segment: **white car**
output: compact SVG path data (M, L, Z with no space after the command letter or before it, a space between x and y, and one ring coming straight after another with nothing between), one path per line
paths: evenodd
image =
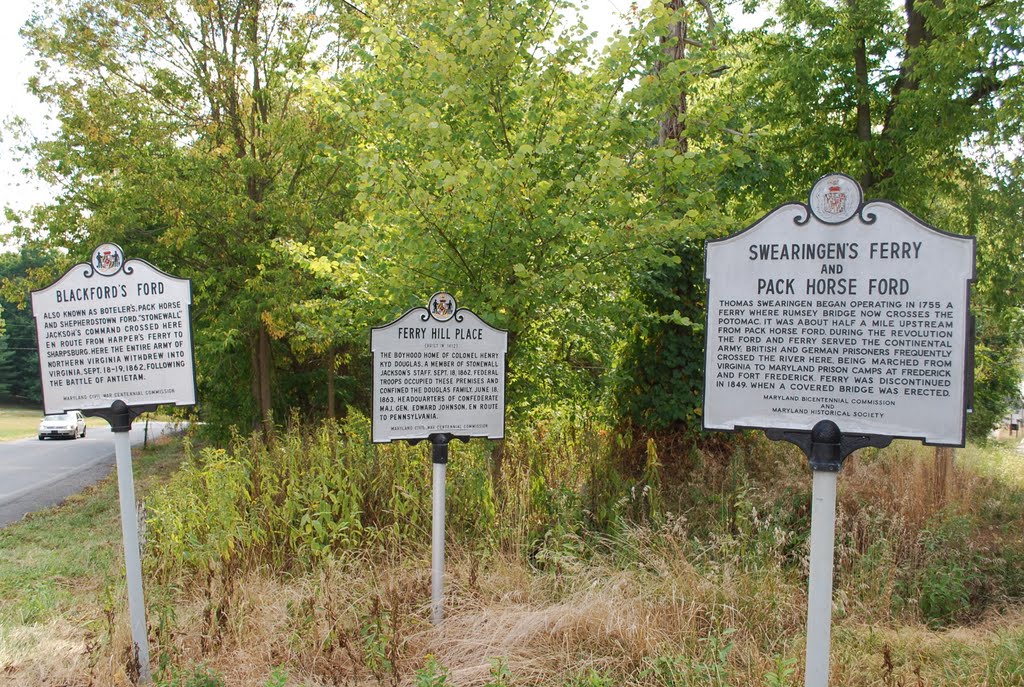
M86 436L86 420L80 411L70 411L65 413L45 415L38 425L38 439L63 437L73 439Z

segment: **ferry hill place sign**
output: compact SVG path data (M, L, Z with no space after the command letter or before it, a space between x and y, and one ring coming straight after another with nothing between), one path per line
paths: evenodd
M196 394L190 321L191 281L167 275L142 259L126 260L120 246L104 243L93 252L90 263L75 265L53 284L30 295L36 324L45 414L73 410L108 410L117 399L132 407L162 404L195 405Z
M454 437L476 437L499 439L504 437L506 331L493 328L468 309L457 307L454 297L444 291L431 295L426 308L414 308L389 324L372 329L373 387L372 440L376 443L428 439L433 434L448 434Z
M971 375L969 288L975 276L975 239L934 229L893 203L882 201L863 202L859 184L843 174L823 176L813 187L808 204L784 204L744 231L707 243L706 276L708 281L704 429L733 430L743 428L809 430L821 419L832 419L845 433L919 439L929 444L963 446Z

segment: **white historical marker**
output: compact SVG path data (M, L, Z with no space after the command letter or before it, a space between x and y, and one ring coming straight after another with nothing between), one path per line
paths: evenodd
M141 260L126 260L121 247L104 243L93 252L90 263L75 265L52 285L32 293L31 300L36 326L45 414L77 410L107 418L114 435L131 631L141 683L151 679L138 524L129 433L132 419L143 409L159 404L194 405L196 398L190 316L191 281L172 277Z
M445 485L449 443L454 437L466 440L472 437L499 439L504 437L506 332L490 326L470 311L458 308L453 296L444 291L431 295L426 308L412 309L390 324L372 329L371 341L374 363L372 438L377 444L399 440L431 440L433 472L432 491L432 586L431 619L435 625L443 620Z
M373 442L428 439L431 434L445 433L458 437L502 438L504 434L506 332L490 326L469 310L457 308L453 296L443 292L432 295L426 308L414 308L390 324L372 329L371 346L373 357Z
M919 439L931 444L963 446L969 389L969 290L975 267L975 239L935 230L894 204L882 201L863 204L860 186L848 176L833 174L821 178L812 189L808 205L793 203L780 207L745 231L707 244L706 271L708 291L703 422L706 429L763 428L772 438L789 440L804 448L813 471L805 687L827 687L829 670L836 489L838 472L846 455L864 445L884 446L895 437Z
M69 410L108 409L118 399L130 406L161 404L193 405L196 399L190 319L191 281L172 277L139 259L125 260L121 248L113 244L104 244L95 250L90 264L77 264L51 285L30 295L38 340L40 369L45 413L57 413Z
M708 290L704 423L706 429L771 428L808 430L823 417L834 421L847 433L921 439L930 444L963 446L965 438L965 413L968 379L969 284L974 278L975 239L936 230L894 204L882 201L863 204L858 183L843 175L826 175L815 185L808 204L785 204L745 231L708 243L706 265Z

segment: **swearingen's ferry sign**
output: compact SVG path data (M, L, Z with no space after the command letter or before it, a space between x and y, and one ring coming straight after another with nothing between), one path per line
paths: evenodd
M809 429L822 417L833 418L848 433L923 439L930 444L964 445L966 400L970 393L969 286L974 277L974 238L938 231L892 203L881 201L862 203L860 188L850 177L829 174L814 186L808 205L789 202L744 231L707 244L708 307L704 423L706 429L766 428Z

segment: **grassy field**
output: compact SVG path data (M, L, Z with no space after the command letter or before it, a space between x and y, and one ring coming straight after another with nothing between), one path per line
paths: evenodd
M778 503L793 501L805 516L808 478L801 457L754 443L750 459L770 462L766 472L780 476L768 485L740 476L728 492L705 474L696 477L709 496L731 494L722 529L702 529L699 510L666 515L658 525L629 525L609 535L582 536L568 528L553 528L528 556L464 542L452 531L447 570L446 622L436 628L429 623L429 534L423 530L393 546L332 554L315 566L282 574L267 562L241 565L231 552L217 562L197 558L205 542L179 542L192 567L174 574L147 548L147 604L152 652L158 685L178 687L323 687L339 685L606 687L801 686L806 605L805 534L785 526ZM1024 459L1008 445L960 450L941 518L934 513L929 449L904 443L850 460L840 479L831 685L857 687L1024 686L1024 610L1019 589L993 577L1021 564L993 545L1002 535L1019 542L1024 504ZM110 479L63 505L0 531L0 685L26 687L128 685L128 636L115 483ZM135 454L139 496L159 505L155 490L180 490L181 445L174 442ZM218 451L185 460L215 491ZM458 476L452 476L453 507L457 502ZM961 532L967 518L979 528ZM899 578L901 566L919 572Z
M40 408L30 408L14 406L0 406L0 440L24 438L35 436L38 424L43 415Z

